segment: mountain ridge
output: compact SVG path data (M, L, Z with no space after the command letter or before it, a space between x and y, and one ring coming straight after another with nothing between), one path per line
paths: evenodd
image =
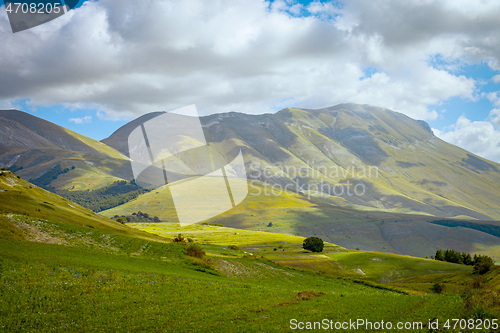
M339 206L410 213L421 213L447 217L470 217L483 220L500 218L497 202L500 201L500 194L494 184L500 182L500 164L489 161L443 141L435 136L427 123L384 108L348 103L321 109L286 108L274 114L251 115L234 112L199 117L208 144L222 155L227 154L232 155L241 150L245 159L248 178L277 186L299 189L321 186L320 193ZM363 186L366 190L364 196L335 195L335 189L349 184ZM378 171L377 177L357 177L356 171L376 167ZM120 137L123 144L126 133L119 129L104 141L112 144L114 138ZM299 177L289 170L303 170L309 171L308 177ZM135 126L161 113L134 120ZM113 147L125 154L126 145ZM333 178L331 171L337 171ZM128 126L129 134L132 126Z

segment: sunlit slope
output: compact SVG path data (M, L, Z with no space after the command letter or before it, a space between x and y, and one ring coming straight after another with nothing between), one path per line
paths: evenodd
M118 151L98 141L86 137L63 127L21 111L15 110L0 110L0 122L3 134L0 146L4 151L7 148L36 148L46 146L58 147L67 150L91 153L98 152L113 158L128 159Z
M500 259L499 237L477 229L445 226L432 223L437 218L426 215L414 215L390 212L370 211L363 211L335 206L326 199L304 196L292 192L274 193L270 185L254 181L249 183L249 194L245 200L234 208L210 219L206 222L222 224L226 227L307 237L317 236L328 242L352 249L359 248L363 250L405 254L423 257L433 255L437 249L453 248L457 250L489 255ZM168 187L162 187L119 206L102 212L104 216L127 215L141 211L160 218L163 222L178 223L177 215ZM470 220L479 225L496 225L496 222ZM192 194L196 199L196 193Z
M153 240L162 240L161 238L135 230L95 213L57 195L33 185L17 177L12 173L8 171L1 171L0 176L0 213L2 217L2 229L16 230L8 225L14 223L14 220L26 218L31 219L44 219L70 226L72 225L82 227L99 230L115 234L148 239ZM14 237L18 233L11 231Z
M0 111L0 165L15 170L19 176L27 180L34 180L50 173L50 182L45 185L59 189L67 189L82 190L98 188L117 180L122 179L129 180L133 178L130 168L130 163L127 157L116 150L98 141L89 138L57 125L23 112L14 110ZM68 168L72 171L61 175L56 175L54 170L63 169ZM52 180L53 176L57 177Z
M459 217L479 219L500 219L498 204L500 200L500 164L486 160L436 138L427 123L412 119L398 112L366 105L342 104L329 108L314 110L288 108L274 114L250 115L233 112L202 117L201 122L208 144L221 156L226 156L228 161L241 151L245 159L248 178L291 189L308 195L316 195L316 189L327 195L330 202L343 207L404 213L428 214L443 217ZM127 153L126 138L133 128L159 114L153 113L137 119L118 130L103 141L123 153ZM362 195L349 195L346 187L352 188L357 185L363 188Z
M426 123L414 120L401 114L384 109L350 104L344 104L332 108L316 110L286 109L274 115L253 116L234 114L210 116L205 120L207 137L211 138L214 146L223 145L230 141L244 151L250 178L259 179L271 184L295 184L300 191L315 188L314 184L324 184L323 192L331 195L332 201L345 207L358 208L364 207L408 213L425 213L444 217L465 216L479 219L500 218L498 207L500 192L496 184L500 184L500 165L475 156L462 149L444 142L434 136ZM349 195L331 188L339 184L346 186L350 183L352 187L357 184L364 184L366 191L361 195Z
M344 276L382 283L394 282L398 279L432 274L456 272L471 272L471 267L467 266L409 256L376 252L352 251L330 243L325 243L323 253L310 253L302 249L303 237L261 231L243 230L211 225L193 225L182 227L173 223L131 223L132 227L168 238L173 238L179 233L194 242L205 245L208 251L215 251L212 255L226 254L237 255L228 246L236 246L246 254L257 257L262 256L283 266L318 272L329 275ZM209 245L224 247L221 253L217 247L210 247Z

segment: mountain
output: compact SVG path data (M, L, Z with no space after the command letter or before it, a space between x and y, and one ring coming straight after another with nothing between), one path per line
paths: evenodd
M222 156L243 151L248 179L296 192L309 197L314 196L340 207L355 209L414 214L423 214L444 217L459 217L486 220L499 219L500 184L500 164L489 161L441 140L434 135L427 123L412 119L398 112L366 105L341 104L333 107L315 110L292 108L285 109L274 114L252 115L237 113L216 114L200 118L208 144ZM103 141L127 156L126 138L136 126L160 114L156 113L141 117L119 129ZM356 195L352 193L354 189L358 190Z
M21 111L13 110L0 110L0 166L16 171L22 178L33 181L42 186L49 186L59 189L91 189L123 179L131 179L130 163L128 158L115 149L104 144L42 119ZM69 172L63 172L66 168Z
M119 151L124 155L129 156L128 145L128 137L131 132L138 126L145 122L158 116L165 112L152 112L141 116L135 119L124 125L117 130L109 137L100 141L109 146L114 148Z

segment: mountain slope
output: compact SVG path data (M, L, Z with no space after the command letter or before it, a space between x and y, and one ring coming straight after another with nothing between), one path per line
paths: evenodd
M27 218L31 220L49 220L67 226L84 227L89 231L98 230L114 234L157 241L165 241L165 240L147 233L137 231L91 211L53 193L38 187L15 176L11 171L0 170L0 216L2 219L0 230L5 236L11 235L12 236L19 235L19 231L12 225L18 225L19 220ZM31 232L34 229L27 227ZM26 223L20 223L26 227Z
M328 108L316 110L285 109L275 114L251 115L236 113L218 114L202 117L201 121L208 144L229 160L241 150L244 155L248 178L289 189L311 196L317 196L343 207L402 213L416 213L447 217L459 217L481 219L499 219L500 184L500 164L485 160L435 137L427 123L415 120L397 112L365 105L343 104ZM126 139L132 128L158 114L156 113L137 119L113 133L105 142L127 155ZM361 195L352 195L352 190L356 187Z
M115 158L126 159L122 154L100 142L83 136L70 130L24 112L16 110L0 110L0 121L2 140L0 140L0 151L4 151L8 149L39 148L48 146L53 147L58 147L66 150L90 153L100 153ZM23 142L17 138L18 135L27 137L31 135L31 140ZM23 131L22 132L15 126L20 126Z
M38 178L52 172L55 179L51 179L45 186L50 186L58 189L63 188L78 188L83 189L99 187L120 179L132 179L128 158L115 149L104 144L24 112L13 110L0 110L0 166L12 169L25 179L34 181ZM69 168L70 172L58 177L56 170L63 170Z
M500 234L497 229L500 225L497 221L486 221L449 219L445 221L433 216L374 211L357 210L335 206L330 201L288 192L272 194L272 186L255 181L249 182L250 193L244 201L234 208L205 222L215 224L221 224L227 227L264 232L269 232L306 237L317 236L328 242L350 249L360 248L362 250L384 252L422 257L434 255L437 249L449 248L470 253L484 254L500 259ZM140 211L159 218L173 226L177 223L177 216L169 188L164 186L119 206L100 212L107 217L131 215ZM190 230L186 227L178 230Z

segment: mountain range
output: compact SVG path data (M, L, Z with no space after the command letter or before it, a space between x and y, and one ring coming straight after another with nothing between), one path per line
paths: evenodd
M500 165L482 158L441 140L435 136L427 123L411 119L403 114L380 108L363 105L342 104L330 108L315 110L285 109L274 114L252 115L237 113L217 114L200 118L208 144L223 155L232 150L243 152L248 178L272 185L278 184L298 192L304 189L315 189L317 185L322 198L342 207L406 213L420 213L446 217L462 217L486 220L500 218L499 201ZM122 127L102 142L126 155L128 151L126 138L135 127L160 113L153 113L141 117ZM348 195L346 191L340 194L339 184L363 184L364 195Z
M437 138L427 123L412 119L398 112L366 105L342 104L333 107L315 110L288 108L273 114L250 115L233 112L200 117L200 121L208 144L213 150L228 158L240 151L244 157L249 185L249 196L238 207L210 220L234 227L261 230L273 223L274 232L304 235L315 234L339 245L406 254L426 255L431 249L446 246L469 250L481 248L494 256L500 249L495 229L500 218L500 164L482 158ZM73 192L94 191L120 180L130 181L133 177L128 156L127 137L137 126L161 114L157 112L144 115L121 127L107 138L99 142L21 111L0 110L0 166L10 168L23 178L48 189ZM175 222L176 217L168 187L164 186L103 212L107 216L127 214L140 210L159 216L164 221ZM346 192L347 187L358 189L361 195Z

